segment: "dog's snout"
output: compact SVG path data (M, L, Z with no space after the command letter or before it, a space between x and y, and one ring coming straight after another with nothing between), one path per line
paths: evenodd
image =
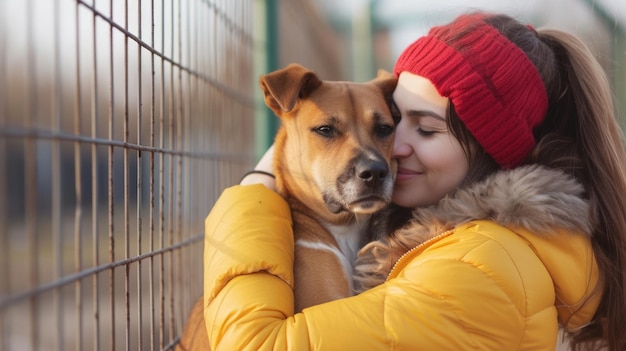
M371 185L375 185L386 178L389 172L387 164L383 162L377 161L364 161L358 163L356 171L358 177L363 181Z

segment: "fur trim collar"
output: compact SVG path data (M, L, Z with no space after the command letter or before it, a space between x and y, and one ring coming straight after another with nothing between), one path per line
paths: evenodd
M533 165L497 172L484 180L458 190L442 199L436 206L414 209L411 220L402 228L387 237L370 243L362 249L357 260L355 270L355 285L359 292L371 288L384 282L393 265L405 252L435 236L472 220L487 219L507 227L522 227L537 235L549 236L558 229L591 235L592 231L589 213L589 206L585 198L584 187L574 179L561 171Z

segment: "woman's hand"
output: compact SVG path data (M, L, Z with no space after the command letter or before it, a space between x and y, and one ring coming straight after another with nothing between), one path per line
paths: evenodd
M272 190L276 191L276 182L274 177L265 173L274 174L273 166L274 146L273 144L265 153L261 158L253 170L261 171L258 173L252 172L243 177L239 185L258 184L262 184Z

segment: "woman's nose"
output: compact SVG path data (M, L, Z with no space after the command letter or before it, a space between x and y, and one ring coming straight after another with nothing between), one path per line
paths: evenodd
M401 124L399 124L396 129L394 140L393 151L392 156L395 158L401 158L410 155L411 151L411 147L406 138L406 130L405 132L406 127Z

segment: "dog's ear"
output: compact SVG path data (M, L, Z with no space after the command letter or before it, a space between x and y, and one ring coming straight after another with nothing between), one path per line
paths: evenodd
M386 99L391 99L392 96L397 84L398 79L394 74L387 71L383 69L378 69L377 76L372 82L379 87L382 91Z
M263 91L266 105L269 107L279 116L282 112L288 112L293 109L298 99L305 97L322 83L315 73L298 64L291 64L284 68L262 76L260 79L260 84Z
M377 75L376 79L387 79L394 78L395 76L394 74L384 69L380 69L377 71Z

